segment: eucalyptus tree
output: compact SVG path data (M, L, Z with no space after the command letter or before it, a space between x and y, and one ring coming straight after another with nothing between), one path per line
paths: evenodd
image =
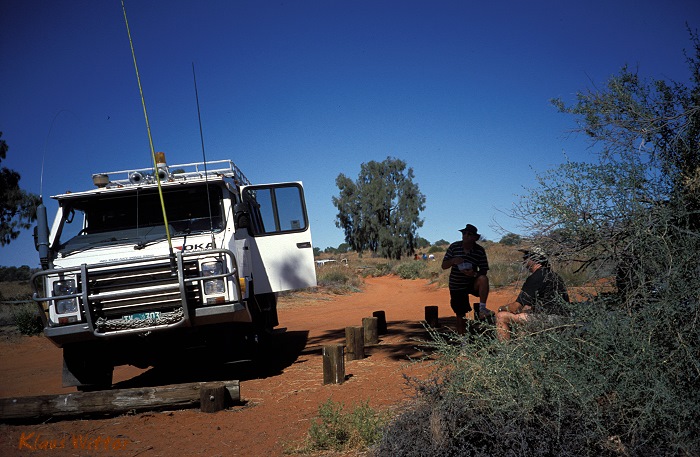
M335 179L340 193L331 199L338 210L335 225L344 230L345 240L352 249L359 252L366 251L387 258L399 259L405 255L413 255L417 239L417 229L424 225L419 213L425 209L425 198L414 181L413 169L407 166L405 161L396 158L388 157L383 162L372 161L362 164L357 180L353 181L342 173Z
M39 202L39 197L20 188L19 183L21 177L19 173L6 167L0 167L0 247L9 244L12 240L17 238L21 230L29 228L31 223L36 217L36 207ZM0 138L0 162L5 159L9 148L6 142Z

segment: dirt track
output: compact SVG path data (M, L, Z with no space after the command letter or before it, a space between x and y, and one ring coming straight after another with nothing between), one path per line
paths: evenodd
M302 442L320 405L328 399L345 404L349 408L366 400L375 410L396 407L409 400L411 393L405 385L403 374L422 376L428 372L427 366L407 363L408 358L420 356L416 340L427 336L420 322L424 317L424 306L439 305L440 325L454 326L447 289L438 289L422 280L401 280L395 277L367 278L364 293L340 296L313 294L280 299L280 324L286 330L275 336L279 350L260 371L246 362L214 368L194 364L169 370L140 370L133 367L118 367L115 371L115 387L153 386L183 382L240 379L242 404L214 414L201 413L196 409L146 413L80 420L58 421L27 425L0 424L0 456L57 455L109 455L150 457L179 455L228 456L279 456ZM61 352L43 337L6 338L0 342L0 398L67 393L75 390L61 388ZM344 342L344 327L361 325L361 319L378 310L385 310L389 333L381 336L379 345L369 349L367 359L346 362L347 381L340 385L323 385L322 345ZM488 307L494 309L514 298L512 289L505 292L492 291ZM42 443L55 449L37 449Z

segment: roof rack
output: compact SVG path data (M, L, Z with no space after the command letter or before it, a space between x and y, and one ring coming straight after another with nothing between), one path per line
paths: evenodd
M232 178L236 185L250 185L251 183L238 167L230 160L220 160L218 161L200 162L172 165L159 164L157 171L153 167L147 168L98 173L92 175L93 182L96 186L109 188L138 186L144 184L151 184L156 182L156 172L160 181L185 181L195 179L203 179L207 177L225 177Z

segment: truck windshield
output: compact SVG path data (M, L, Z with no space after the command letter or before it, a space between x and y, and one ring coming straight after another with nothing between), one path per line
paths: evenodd
M63 201L64 210L72 210L83 214L86 222L85 227L75 236L67 240L60 248L64 252L84 249L92 245L134 241L139 242L147 242L166 238L160 199L157 189L137 189L113 194L101 194ZM170 230L172 236L193 234L210 231L221 231L224 227L221 186L209 185L208 196L206 185L163 187L163 197Z

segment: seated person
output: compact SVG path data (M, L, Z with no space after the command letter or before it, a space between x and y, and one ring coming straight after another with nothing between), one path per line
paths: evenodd
M548 260L541 249L534 247L528 250L521 250L526 267L531 274L525 281L516 301L500 307L496 316L497 337L502 341L510 339L510 324L531 321L538 315L561 315L566 314L561 302L569 302L569 297L564 282L560 276L551 270Z

